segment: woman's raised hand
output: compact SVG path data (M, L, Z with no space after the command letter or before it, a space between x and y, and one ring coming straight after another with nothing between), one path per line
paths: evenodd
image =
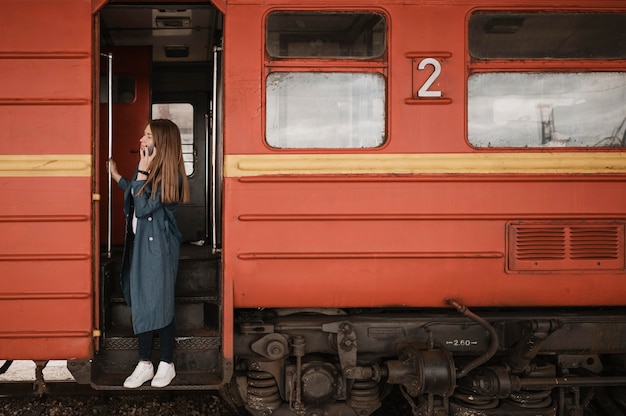
M138 167L139 170L150 171L150 167L152 162L156 156L157 152L157 148L153 146L151 155L148 147L142 147L140 150L140 159Z

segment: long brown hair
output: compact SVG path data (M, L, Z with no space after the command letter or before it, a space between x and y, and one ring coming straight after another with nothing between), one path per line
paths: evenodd
M155 119L148 123L152 132L152 136L154 141L154 145L157 150L156 155L151 164L150 169L150 173L144 185L140 190L139 195L143 191L146 186L151 186L152 192L152 197L154 198L158 189L161 188L161 199L163 203L183 203L189 201L189 188L182 155L181 136L178 126L170 120L166 119Z

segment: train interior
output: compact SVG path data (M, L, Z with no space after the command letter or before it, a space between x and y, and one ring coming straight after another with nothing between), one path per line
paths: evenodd
M101 334L98 351L92 363L88 381L97 389L118 389L136 364L138 343L133 331L130 307L124 302L119 281L124 239L123 193L110 178L105 167L109 156L115 160L122 175L130 178L138 161L139 140L148 119L169 118L176 122L181 131L184 161L191 192L191 202L181 206L177 213L178 224L185 240L182 246L176 285L176 344L175 357L177 376L169 389L201 389L218 384L222 378L221 345L220 231L219 222L220 168L218 164L221 147L218 139L220 112L212 102L220 102L220 58L222 15L211 3L183 5L136 3L112 0L98 12L95 28L100 50L100 111L97 116L100 128L97 149L101 200L100 219L101 266L100 283L100 322ZM155 335L153 361L158 362L159 338ZM79 368L70 368L77 379L82 375Z

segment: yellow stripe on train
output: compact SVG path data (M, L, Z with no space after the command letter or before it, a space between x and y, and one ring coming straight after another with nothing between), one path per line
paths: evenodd
M89 177L92 173L92 155L0 155L0 177L41 177L54 176Z
M626 152L597 152L589 152L481 153L427 154L307 154L253 155L225 155L224 177L239 177L269 175L307 174L523 174L605 174L626 173Z

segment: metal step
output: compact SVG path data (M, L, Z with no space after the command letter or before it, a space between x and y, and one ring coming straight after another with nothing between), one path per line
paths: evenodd
M168 387L156 389L151 387L149 381L137 390L205 390L217 388L222 380L222 362L220 349L206 350L187 350L175 349L174 354L174 362L177 375ZM101 390L126 390L123 386L124 380L131 374L138 362L137 351L128 349L122 350L109 350L98 352L91 363L91 384L94 389ZM159 355L157 350L153 355L152 361L156 371L159 361ZM219 339L216 344L220 344Z
M219 350L221 343L221 338L219 333L215 330L200 328L177 328L175 337L176 343L176 349L183 350ZM129 349L138 350L138 341L136 336L129 329L111 328L104 334L103 347L106 350L125 350ZM157 330L153 338L153 350L160 350L160 341Z

